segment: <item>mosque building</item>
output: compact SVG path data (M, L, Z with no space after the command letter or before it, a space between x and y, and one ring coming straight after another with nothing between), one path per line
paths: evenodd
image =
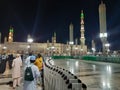
M0 50L1 54L2 52L9 53L17 53L15 52L24 53L28 53L32 51L35 53L40 53L44 55L66 55L70 56L71 55L75 55L86 54L87 52L87 45L85 45L85 37L84 33L85 35L84 24L84 15L83 10L81 11L80 20L81 18L80 27L81 25L80 30L80 45L78 45L78 41L76 39L74 44L74 40L73 34L74 30L74 25L71 23L69 26L69 36L70 40L66 44L62 43L57 43L56 33L54 31L54 34L51 39L52 39L50 43L48 39L46 43L35 43L31 36L29 34L27 38L28 41L26 42L14 42L14 36L13 38L14 32L14 28L12 27L10 27L9 32L8 40L5 36L4 43L1 43Z

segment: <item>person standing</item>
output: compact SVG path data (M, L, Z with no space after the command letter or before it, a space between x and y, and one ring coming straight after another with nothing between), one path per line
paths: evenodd
M36 61L36 57L32 55L31 57L30 55L30 64L26 66L25 65L24 78L23 90L37 90L37 80L40 75L38 67L35 65L34 66L35 59ZM26 71L27 67L30 67L32 71L32 75L34 75L31 77L35 78L31 81L32 80L29 81L25 79L26 72L27 70Z
M12 65L13 70L12 74L13 82L13 89L15 89L17 85L20 86L21 76L21 72L22 62L21 58L19 54L17 54L15 59L13 60Z
M33 55L32 52L30 52L28 57L26 58L25 62L25 66L29 65L30 63L30 57Z
M1 73L4 73L6 69L7 56L6 53L3 53L2 55L1 68Z
M9 54L8 56L9 68L10 69L12 69L12 64L13 58L14 60L13 54Z
M38 68L41 75L41 77L39 77L37 83L40 84L41 83L42 85L42 74L43 64L43 60L41 54L39 54L38 53L37 58L34 63Z

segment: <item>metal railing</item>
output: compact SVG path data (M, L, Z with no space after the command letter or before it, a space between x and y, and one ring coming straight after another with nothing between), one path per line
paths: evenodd
M45 59L44 66L44 90L87 90L87 86L83 83L82 82L81 80L76 77L78 76L76 76L69 71L57 66L51 64L52 59L47 59L46 61Z

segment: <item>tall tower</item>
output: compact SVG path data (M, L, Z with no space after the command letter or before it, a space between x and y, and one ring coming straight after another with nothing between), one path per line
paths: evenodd
M109 42L107 42L107 37L106 24L106 7L104 3L103 2L102 0L101 3L99 6L99 17L100 31L100 36L102 43L102 48L103 54L106 50L105 44Z
M27 36L27 40L31 38L31 35L29 33Z
M75 43L73 41L73 25L72 22L69 26L69 32L70 30L69 36L70 40L69 43L71 44Z
M96 41L92 40L92 50L94 54L96 50L95 46L95 42Z
M76 47L78 44L78 39L76 37L75 42Z
M84 27L84 15L83 10L81 10L81 14L80 19L81 17L81 24L80 22L81 26L80 30L81 34L80 40L81 44L81 49L83 49L85 45L85 41L84 32L85 32Z
M10 27L9 32L8 42L10 43L13 42L13 31L14 33L13 27Z
M54 38L53 42L56 43L56 33L54 31L54 33L53 40Z

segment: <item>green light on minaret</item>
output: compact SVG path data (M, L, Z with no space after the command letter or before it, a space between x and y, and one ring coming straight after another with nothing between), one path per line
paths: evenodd
M81 14L81 18L84 18L84 14L82 9Z
M11 26L9 32L13 33L14 31L12 27Z
M54 31L54 37L56 37L56 33Z

